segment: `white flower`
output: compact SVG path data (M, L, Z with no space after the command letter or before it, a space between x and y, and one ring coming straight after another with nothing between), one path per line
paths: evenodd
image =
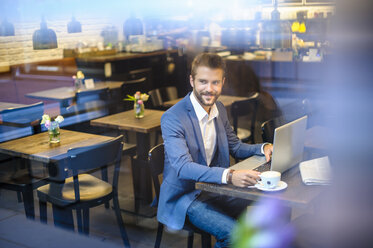
M59 123L63 122L64 120L64 118L60 115L58 115L55 119L56 122Z

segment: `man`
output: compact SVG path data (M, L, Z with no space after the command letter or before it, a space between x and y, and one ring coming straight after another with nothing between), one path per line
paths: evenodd
M161 125L165 148L165 165L158 208L158 220L172 229L178 230L183 228L186 217L195 226L215 236L217 241L215 247L228 247L230 233L235 223L235 219L246 207L248 203L243 200L206 193L195 189L195 182L204 182L220 184L230 183L239 187L245 187L255 184L259 178L259 173L251 170L228 170L230 164L229 153L234 157L242 159L254 155L265 155L269 161L273 149L271 144L263 144L251 145L242 143L237 137L230 126L225 108L221 102L217 102L224 84L224 63L220 56L214 54L202 53L193 60L190 78L190 83L193 88L193 92L188 94L185 98L171 108L162 116Z

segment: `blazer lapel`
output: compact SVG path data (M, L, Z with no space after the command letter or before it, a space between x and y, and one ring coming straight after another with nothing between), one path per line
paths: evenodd
M221 119L221 115L219 114L218 118L215 119L215 126L217 134L217 140L218 152L217 150L219 157L219 166L225 166L221 163L223 163L226 161L230 162L229 161L229 152L227 136L225 130L223 123ZM225 160L221 161L222 157Z
M191 120L193 127L194 132L197 139L198 146L204 160L204 163L207 167L207 163L206 154L202 137L201 130L199 124L198 119L195 112L192 104L189 97L190 95L189 93L186 97L187 102L186 107L188 111L189 117Z

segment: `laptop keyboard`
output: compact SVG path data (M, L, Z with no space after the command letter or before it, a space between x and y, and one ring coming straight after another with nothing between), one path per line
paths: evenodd
M269 171L271 168L271 160L267 162L263 164L262 164L252 170L260 172Z

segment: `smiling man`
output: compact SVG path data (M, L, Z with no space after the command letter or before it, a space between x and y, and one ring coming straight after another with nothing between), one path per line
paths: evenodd
M204 192L195 189L195 182L204 182L220 184L232 184L238 187L245 187L255 184L259 177L259 173L251 170L238 170L234 171L228 168L230 164L229 154L236 158L243 159L253 155L265 155L269 161L273 149L271 144L261 144L251 145L242 143L234 133L228 120L226 109L218 99L225 81L224 73L225 65L221 57L215 54L202 53L193 60L190 81L193 91L182 100L171 108L162 116L161 125L165 149L165 166L159 201L157 219L171 229L182 229L187 219L195 226L213 235L217 241L214 247L228 247L230 234L237 218L249 203L243 200Z

